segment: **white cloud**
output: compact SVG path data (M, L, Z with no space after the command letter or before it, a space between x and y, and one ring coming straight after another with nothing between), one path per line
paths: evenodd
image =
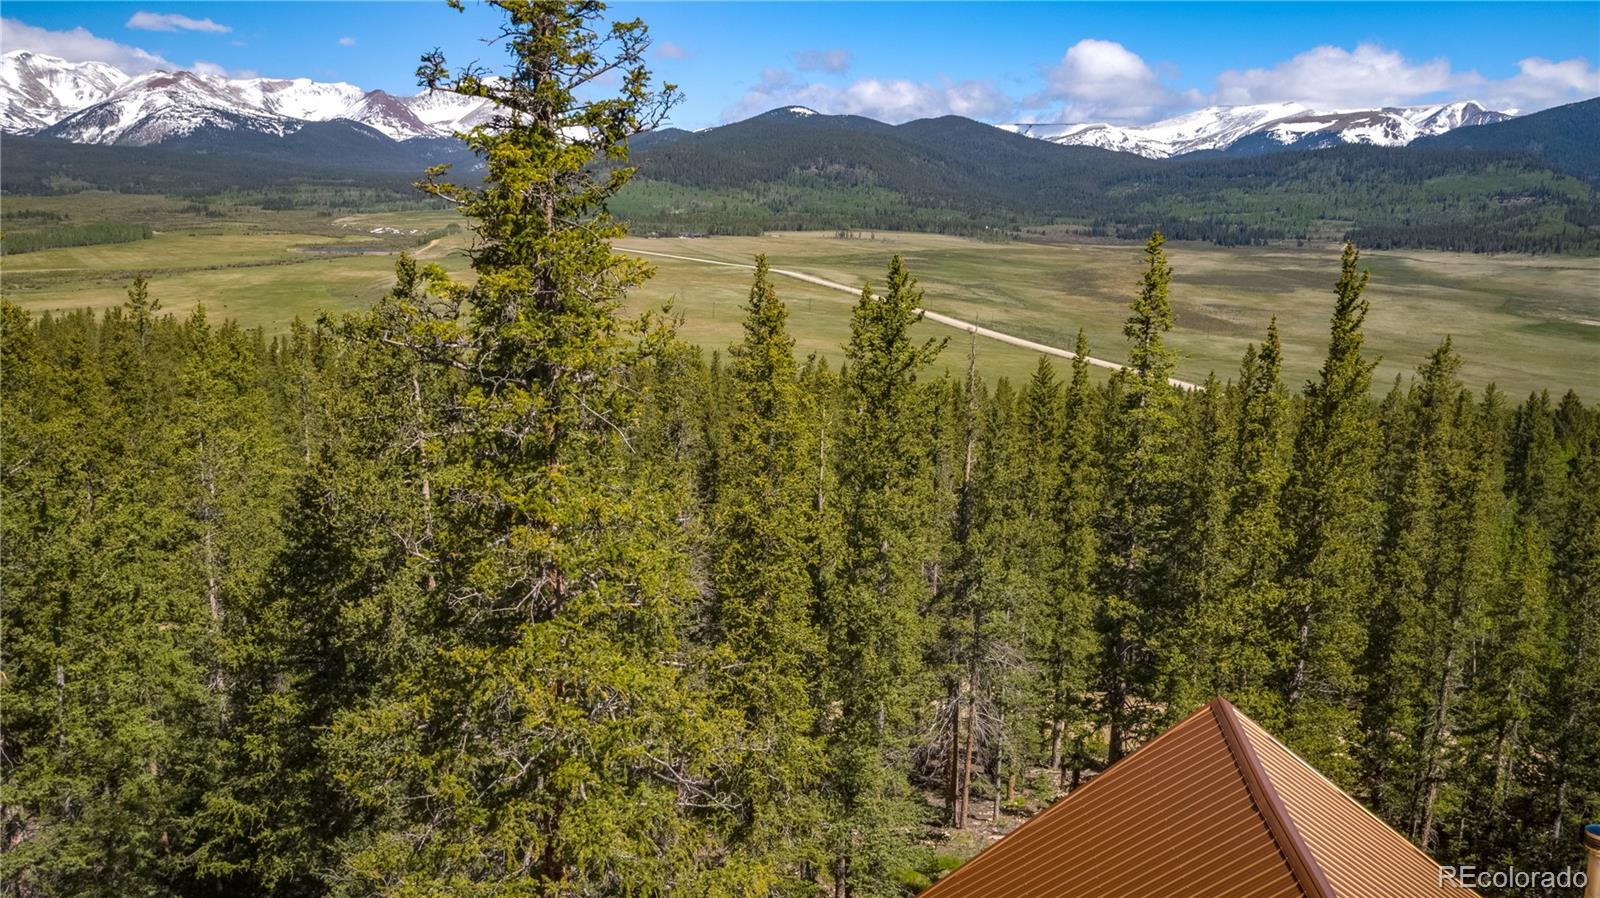
M689 51L681 45L671 41L664 41L655 45L656 55L663 59L674 60L687 59L690 55Z
M1520 61L1517 74L1505 79L1488 79L1473 71L1457 72L1444 57L1423 62L1407 60L1399 52L1366 42L1350 50L1333 46L1318 46L1269 68L1224 71L1217 78L1216 102L1234 104L1295 100L1316 108L1337 109L1421 104L1444 100L1475 99L1492 108L1529 112L1600 95L1600 71L1580 57L1557 62L1533 56Z
M863 78L842 86L796 81L789 72L768 68L763 73L761 81L732 106L723 111L723 121L735 121L775 108L794 105L806 106L823 113L860 115L891 123L952 114L978 119L994 119L1009 115L1015 108L1014 102L990 82L941 79L937 82L922 82L900 79Z
M1518 74L1503 80L1481 80L1474 85L1469 77L1466 87L1492 108L1509 109L1531 112L1600 95L1600 69L1580 57L1555 62L1537 56L1520 60Z
M338 45L346 47L351 47L356 45L357 41L356 39L350 36L341 36L338 41Z
M951 113L989 121L1013 120L1075 122L1147 123L1211 103L1229 105L1291 101L1326 110L1420 104L1474 99L1493 109L1529 112L1600 95L1600 70L1583 58L1556 60L1532 57L1520 61L1517 73L1504 79L1486 79L1476 72L1454 70L1447 59L1409 60L1398 52L1370 42L1351 47L1317 46L1267 67L1221 71L1209 90L1178 88L1176 68L1164 63L1151 63L1118 42L1089 38L1071 45L1056 64L1043 71L1044 86L1028 97L1013 97L989 80L859 78L844 85L830 78L815 82L783 69L765 69L759 82L721 114L727 122L788 105L808 106L824 113L857 114L893 123ZM795 55L797 71L837 75L849 70L851 54L843 50L804 50Z
M190 31L214 33L228 33L232 29L207 18L198 20L179 14L165 14L137 10L124 26L132 29L167 32L180 31Z
M842 49L830 50L804 50L795 54L799 71L821 71L833 74L842 74L850 68L853 58L850 51Z
M0 19L0 50L23 49L76 62L96 61L106 63L131 74L135 74L158 69L173 69L178 68L160 56L141 49L96 36L81 26L67 31L54 31L36 27L12 18Z
M1047 70L1045 90L1031 101L1032 105L1059 107L1054 117L1061 122L1108 121L1121 123L1148 121L1196 98L1167 86L1160 75L1138 55L1119 43L1091 38L1081 40L1068 49L1058 64Z
M1312 107L1330 109L1398 105L1446 90L1457 81L1447 60L1441 58L1419 63L1408 61L1398 52L1365 42L1352 50L1334 46L1316 46L1272 67L1224 71L1217 76L1216 101L1230 105L1295 100Z

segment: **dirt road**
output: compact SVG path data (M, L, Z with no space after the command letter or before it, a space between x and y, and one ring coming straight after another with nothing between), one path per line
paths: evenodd
M1072 360L1078 356L1071 351L1007 334L947 315L923 309L919 310L926 319L984 337L1044 354ZM859 295L860 289L802 272L778 268L768 268L771 273L855 295ZM629 248L620 248L625 252L638 255L657 257L717 266L754 270L754 264L737 263ZM1086 360L1089 364L1112 370L1122 370L1122 364L1086 355ZM1170 384L1185 390L1197 390L1199 385L1176 378L1169 378Z

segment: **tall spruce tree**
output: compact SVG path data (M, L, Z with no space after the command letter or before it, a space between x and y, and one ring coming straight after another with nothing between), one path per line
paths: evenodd
M1373 617L1366 662L1367 696L1363 710L1363 778L1377 808L1426 848L1434 848L1439 807L1446 782L1471 652L1480 641L1489 584L1498 565L1503 522L1501 445L1498 430L1488 434L1480 426L1499 414L1491 408L1481 421L1469 395L1457 378L1460 361L1447 338L1422 367L1412 401L1412 421L1398 485L1399 493L1389 499L1387 531L1378 565L1380 601Z
M891 827L905 822L907 785L902 757L911 720L924 628L919 614L925 589L916 523L923 518L931 477L928 448L919 431L925 399L918 389L918 377L941 348L935 341L916 343L909 330L918 319L921 293L900 256L892 258L882 295L865 286L854 310L842 381L844 414L836 447L840 559L824 591L819 611L826 648L823 698L835 709L827 726L830 875L837 898L887 894L895 846L905 841Z
M1100 668L1101 716L1108 730L1108 760L1113 763L1149 735L1164 697L1158 678L1161 662L1156 653L1161 630L1174 611L1166 579L1171 558L1177 472L1174 455L1178 426L1179 394L1169 380L1176 356L1164 343L1174 321L1169 295L1172 270L1165 256L1163 235L1155 233L1145 245L1145 273L1123 333L1130 343L1130 364L1115 375L1114 402L1105 417L1103 459L1106 489L1100 516L1101 561L1095 582L1103 598L1099 611L1102 652Z
M1249 346L1241 365L1226 471L1225 509L1215 550L1216 572L1211 600L1198 608L1196 630L1205 649L1196 661L1206 673L1203 692L1224 695L1270 729L1282 725L1282 705L1270 678L1289 645L1275 626L1281 619L1283 596L1278 580L1287 540L1280 524L1280 496L1286 476L1289 430L1287 393L1281 380L1282 348L1274 319L1259 349Z
M498 78L471 67L451 76L440 53L425 56L418 76L426 88L491 100L497 113L465 138L485 166L481 188L448 183L436 169L426 188L467 215L478 238L470 256L477 278L470 287L434 275L427 304L416 304L380 341L463 380L448 425L438 439L440 504L432 535L438 562L423 614L429 649L414 669L400 671L336 724L332 738L340 778L372 825L352 840L339 875L341 891L393 895L446 891L462 895L660 893L688 867L689 819L695 805L723 806L695 752L707 738L697 706L683 687L677 622L690 588L673 507L630 453L637 403L628 387L635 360L659 352L662 337L648 329L637 339L625 332L617 304L649 274L644 264L613 254L609 241L623 232L602 206L633 173L624 165L627 139L655 125L676 96L670 87L653 92L643 60L650 41L641 22L604 23L602 4L502 0L501 44L511 56L510 69ZM617 94L597 97L598 83L616 77Z
M323 894L340 862L339 845L361 822L348 801L329 801L339 790L327 733L341 715L371 699L373 689L412 668L426 652L420 620L423 593L437 586L437 451L459 381L452 372L382 343L382 336L403 327L413 308L428 302L428 279L443 276L403 255L396 266L396 286L370 310L310 329L295 328L272 367L286 377L280 382L282 422L304 461L283 499L284 545L266 564L266 575L235 612L232 629L241 636L229 670L229 703L235 711L222 745L223 782L206 794L198 820L204 839L194 858L198 872L240 891L286 895Z
M1363 615L1372 596L1372 559L1379 535L1374 476L1377 431L1368 396L1374 362L1362 356L1363 326L1370 303L1363 296L1368 279L1355 246L1347 244L1343 253L1327 354L1317 379L1309 383L1283 500L1284 527L1292 538L1282 573L1287 613L1278 624L1293 642L1278 675L1287 709L1285 738L1308 760L1344 786L1353 786L1353 762L1348 751L1355 729L1360 686L1357 668L1364 649Z
M1081 328L1076 337L1071 377L1064 395L1061 443L1051 457L1058 468L1055 492L1049 503L1056 544L1054 569L1049 571L1046 591L1031 627L1034 662L1041 692L1040 706L1049 741L1048 765L1058 790L1064 785L1074 788L1097 752L1091 744L1098 733L1087 696L1096 653L1094 578L1099 542L1095 527L1101 487L1096 441L1098 408L1089 378L1089 346Z
M1514 820L1518 808L1534 805L1537 786L1530 775L1537 763L1532 741L1538 734L1534 717L1544 699L1560 654L1550 605L1551 544L1535 517L1525 512L1515 512L1507 529L1503 562L1490 581L1481 648L1475 654L1470 692L1464 696L1460 715L1461 761L1448 786L1461 798L1453 820L1446 820L1440 829L1460 834L1461 848L1484 860L1513 864L1520 856L1543 856L1527 849L1538 846Z
M745 339L731 348L725 378L728 385L726 432L711 517L714 644L707 660L710 698L729 718L737 740L725 790L738 797L739 806L731 816L732 860L714 875L726 883L727 894L800 894L808 887L804 872L815 862L820 809L813 802L822 759L814 735L818 720L816 671L822 648L814 626L814 595L808 563L816 547L814 451L807 397L799 387L786 310L771 283L765 256L758 256L744 323Z
M1232 383L1225 385L1210 371L1198 392L1180 408L1181 439L1175 442L1178 466L1186 473L1174 491L1174 530L1170 581L1172 624L1160 653L1160 676L1172 685L1171 700L1179 707L1195 707L1218 693L1212 681L1217 670L1216 652L1231 641L1226 629L1233 622L1220 619L1224 558L1222 551L1230 490L1229 465L1232 453L1232 407L1236 404L1238 388Z
M935 586L939 630L931 648L931 667L942 674L945 694L934 736L936 744L930 754L943 760L947 823L958 830L967 826L973 773L978 748L979 714L991 709L979 707L979 667L987 634L978 586L982 575L980 539L978 465L983 436L984 408L989 402L985 388L976 371L976 337L969 344L966 375L959 385L946 381L947 388L937 393L941 440L936 441L936 500L944 499L950 532Z
M1547 862L1555 866L1581 863L1578 833L1582 825L1600 815L1600 518L1600 431L1575 408L1566 431L1574 441L1576 452L1569 466L1567 497L1554 542L1554 560L1551 585L1553 629L1559 644L1546 691L1536 715L1538 736L1532 752L1536 759L1532 773L1537 784L1534 801L1522 813L1528 822L1542 831L1534 841Z

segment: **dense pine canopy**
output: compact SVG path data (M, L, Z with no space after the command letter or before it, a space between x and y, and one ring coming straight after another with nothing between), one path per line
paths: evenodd
M478 233L470 284L401 257L391 292L363 313L301 325L273 340L206 317L162 314L160 283L135 280L121 308L39 317L2 305L4 640L0 748L0 888L9 896L899 896L928 884L950 831L1035 808L1083 783L1215 694L1231 699L1424 849L1448 858L1531 868L1577 863L1579 823L1600 814L1600 414L1569 393L1516 398L1466 389L1448 337L1412 378L1377 399L1363 342L1366 276L1353 246L1329 265L1332 328L1321 374L1305 386L1285 384L1275 322L1232 371L1188 393L1167 380L1183 336L1168 299L1174 259L1158 233L1130 295L1125 370L1096 383L1083 356L1061 374L1045 359L1025 385L933 375L936 356L964 350L912 338L922 296L902 258L862 291L838 359L796 358L783 300L758 257L740 342L708 359L676 338L670 316L624 319L619 300L651 272L613 251L605 201L627 181L623 146L658 122L674 91L650 86L641 23L606 23L601 4L502 0L513 67L502 80L426 57L421 75L430 86L501 99L506 118L471 135L489 177L455 186L438 170L426 188L466 212ZM621 73L616 96L594 99L607 72Z

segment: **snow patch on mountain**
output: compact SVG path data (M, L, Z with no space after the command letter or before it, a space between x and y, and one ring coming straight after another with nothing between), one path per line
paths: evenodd
M43 54L14 49L0 57L0 130L10 133L41 134L82 143L149 144L189 135L200 129L245 130L280 136L295 132L307 122L345 119L367 125L396 140L445 136L474 127L492 117L494 107L490 100L428 91L408 98L341 82L326 83L303 79L230 79L187 71L151 72L134 78L104 63L73 63Z
M1259 135L1279 145L1356 143L1395 146L1458 127L1499 122L1511 117L1511 113L1493 111L1471 101L1418 107L1390 107L1381 109L1316 111L1295 102L1241 106L1213 106L1147 125L1123 126L1101 123L1048 124L1024 123L1002 125L1006 130L1066 145L1082 145L1137 154L1155 159L1208 150L1225 150L1245 138Z
M406 99L407 106L414 115L436 133L446 134L465 131L489 121L494 112L494 105L485 100L442 91L426 91Z
M343 82L323 83L304 78L290 79L275 79L256 78L226 81L218 78L230 95L236 97L241 106L257 109L285 117L316 121L351 117L345 112L364 98L365 92L357 86Z
M104 99L66 117L40 132L44 135L80 143L146 145L184 136L206 127L234 130L243 129L281 136L299 128L297 120L236 106L226 91L208 79L186 72L156 72L130 79Z
M55 57L17 49L0 56L0 130L8 132L26 132L40 129L77 110L103 99L128 80L128 76L114 67L98 62L72 63Z

